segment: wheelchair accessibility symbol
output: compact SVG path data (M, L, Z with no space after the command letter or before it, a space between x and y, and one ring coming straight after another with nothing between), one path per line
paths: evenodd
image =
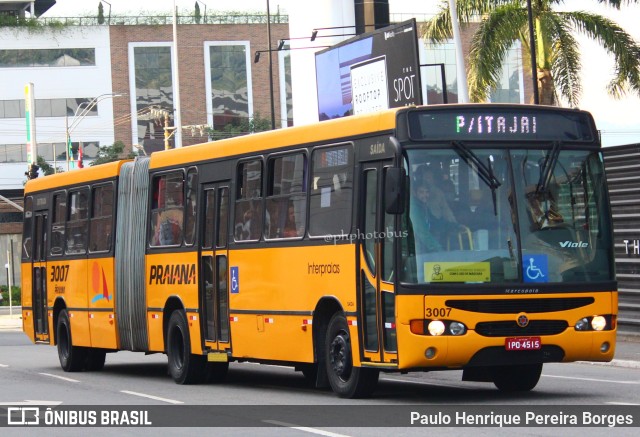
M231 283L231 293L239 293L239 269L236 265L236 267L230 267Z
M523 257L523 276L524 282L548 282L548 259L546 255L527 255Z

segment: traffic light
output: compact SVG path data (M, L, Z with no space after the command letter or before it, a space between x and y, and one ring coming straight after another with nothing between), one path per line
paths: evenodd
M39 168L40 167L35 164L31 164L27 173L26 171L25 174L29 180L30 180L34 179L38 177L38 172Z

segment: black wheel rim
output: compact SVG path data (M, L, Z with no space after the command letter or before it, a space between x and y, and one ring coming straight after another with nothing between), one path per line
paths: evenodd
M348 336L345 332L341 332L336 335L331 344L330 349L330 356L331 366L334 374L342 380L346 381L350 378L351 370L350 349Z

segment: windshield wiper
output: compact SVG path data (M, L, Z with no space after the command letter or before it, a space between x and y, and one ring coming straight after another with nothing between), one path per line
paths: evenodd
M540 169L540 177L536 189L535 194L546 193L552 176L557 163L560 152L561 142L554 142L552 149L545 157Z
M451 143L460 157L468 163L471 162L477 167L477 173L490 188L494 190L501 186L501 182L497 179L493 173L493 170L490 163L488 165L481 161L479 157L474 152L461 142L455 141Z
M497 217L497 208L496 189L500 187L501 183L495 176L493 170L492 161L493 161L492 157L487 158L487 164L484 163L474 152L461 142L453 140L452 145L457 153L467 164L472 163L474 164L477 173L483 181L491 190L494 209L494 213Z

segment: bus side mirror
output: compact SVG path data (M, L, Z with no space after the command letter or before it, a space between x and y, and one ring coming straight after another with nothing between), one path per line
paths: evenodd
M384 194L385 208L386 213L391 214L402 214L404 211L404 194L405 189L404 185L405 179L405 172L403 168L386 167Z

